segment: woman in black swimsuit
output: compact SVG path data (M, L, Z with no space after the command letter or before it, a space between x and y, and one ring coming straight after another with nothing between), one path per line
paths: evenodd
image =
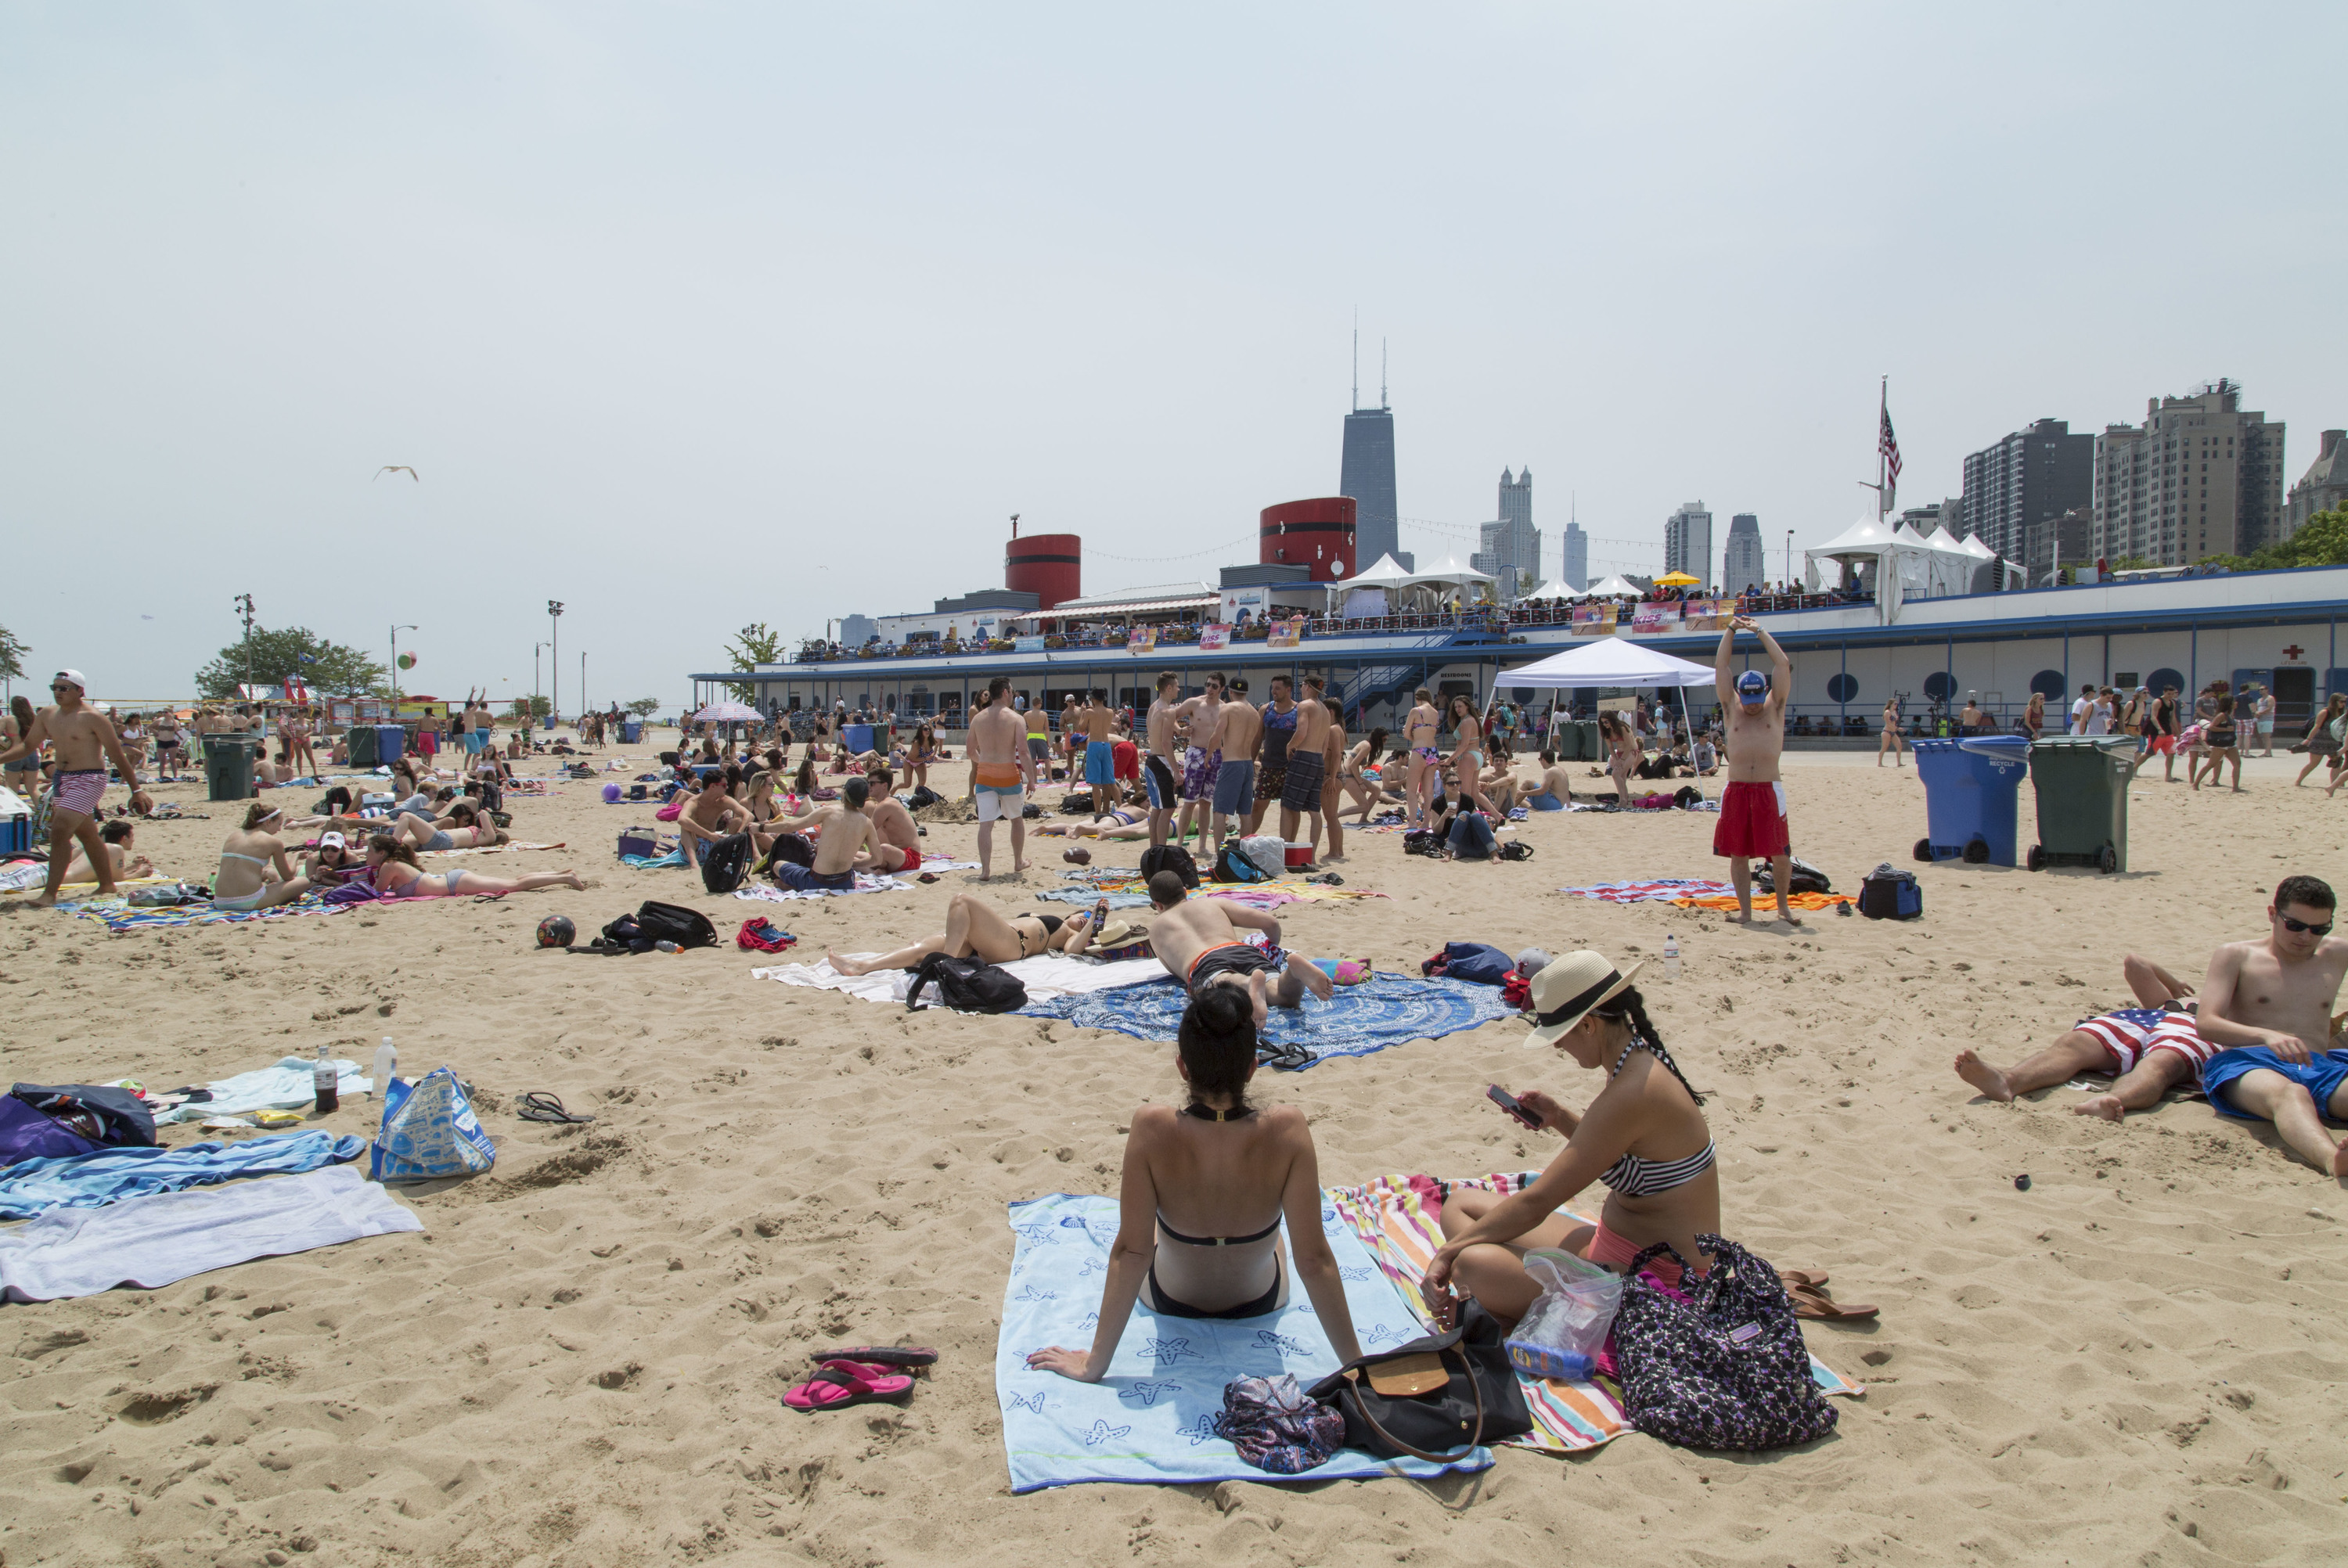
M2238 734L2235 715L2235 700L2230 696L2222 696L2217 699L2216 713L2204 731L2203 744L2209 754L2208 776L2214 784L2225 763L2230 761L2232 765L2231 786L2233 793L2243 793L2240 782L2241 761L2238 744ZM2198 792L2199 775L2192 780L2192 787Z
M1246 996L1230 987L1210 987L1189 1004L1179 1030L1177 1067L1189 1087L1186 1106L1145 1105L1132 1116L1122 1179L1119 1234L1110 1255L1095 1341L1088 1352L1056 1346L1031 1352L1027 1364L1084 1381L1098 1381L1107 1372L1137 1302L1159 1317L1240 1319L1275 1312L1288 1301L1291 1262L1282 1256L1279 1233L1285 1221L1293 1266L1341 1364L1361 1354L1340 1276L1322 1225L1317 1157L1304 1116L1293 1107L1254 1108L1245 1101L1245 1086L1256 1070L1256 1031Z

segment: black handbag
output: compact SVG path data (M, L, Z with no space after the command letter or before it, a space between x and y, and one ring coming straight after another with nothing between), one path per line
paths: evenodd
M1836 1426L1838 1414L1818 1389L1792 1303L1772 1266L1720 1235L1699 1233L1694 1239L1715 1261L1701 1280L1668 1242L1649 1245L1632 1258L1612 1333L1625 1415L1639 1430L1685 1447L1750 1451L1795 1446L1823 1437ZM1639 1275L1647 1263L1667 1253L1682 1264L1681 1299Z
M1458 1326L1447 1333L1420 1337L1389 1351L1358 1358L1311 1387L1310 1397L1332 1404L1345 1419L1345 1445L1385 1460L1410 1456L1439 1464L1466 1459L1476 1447L1526 1434L1533 1424L1515 1371L1507 1358L1498 1325L1478 1306L1470 1302L1463 1309Z

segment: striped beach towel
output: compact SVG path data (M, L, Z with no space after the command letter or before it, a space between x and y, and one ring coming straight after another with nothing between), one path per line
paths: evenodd
M1424 1272L1443 1241L1438 1212L1446 1191L1454 1188L1482 1188L1504 1195L1521 1190L1540 1173L1520 1173L1444 1182L1419 1173L1382 1176L1356 1186L1328 1189L1323 1194L1416 1311ZM1552 1452L1570 1452L1594 1448L1633 1430L1610 1386L1596 1381L1520 1378L1520 1384L1535 1422L1534 1430L1513 1443ZM1811 1357L1811 1374L1823 1393L1855 1396L1863 1391ZM1574 1225L1595 1225L1594 1218L1562 1209L1559 1214Z

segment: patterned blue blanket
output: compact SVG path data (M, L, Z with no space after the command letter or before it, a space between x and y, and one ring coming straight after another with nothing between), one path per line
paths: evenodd
M1295 1048L1312 1058L1295 1070L1334 1057L1365 1055L1412 1040L1437 1038L1512 1015L1498 987L1442 978L1418 978L1380 973L1363 985L1338 988L1328 1003L1306 996L1299 1009L1272 1008L1262 1038L1266 1044ZM1173 1040L1188 997L1170 976L1159 981L1034 1002L1018 1010L1028 1016L1056 1019L1153 1040Z

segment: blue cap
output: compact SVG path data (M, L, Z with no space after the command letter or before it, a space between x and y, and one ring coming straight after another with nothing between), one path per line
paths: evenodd
M1735 682L1735 689L1742 702L1757 702L1765 696L1768 689L1768 679L1763 672L1756 670L1747 670L1739 675Z

